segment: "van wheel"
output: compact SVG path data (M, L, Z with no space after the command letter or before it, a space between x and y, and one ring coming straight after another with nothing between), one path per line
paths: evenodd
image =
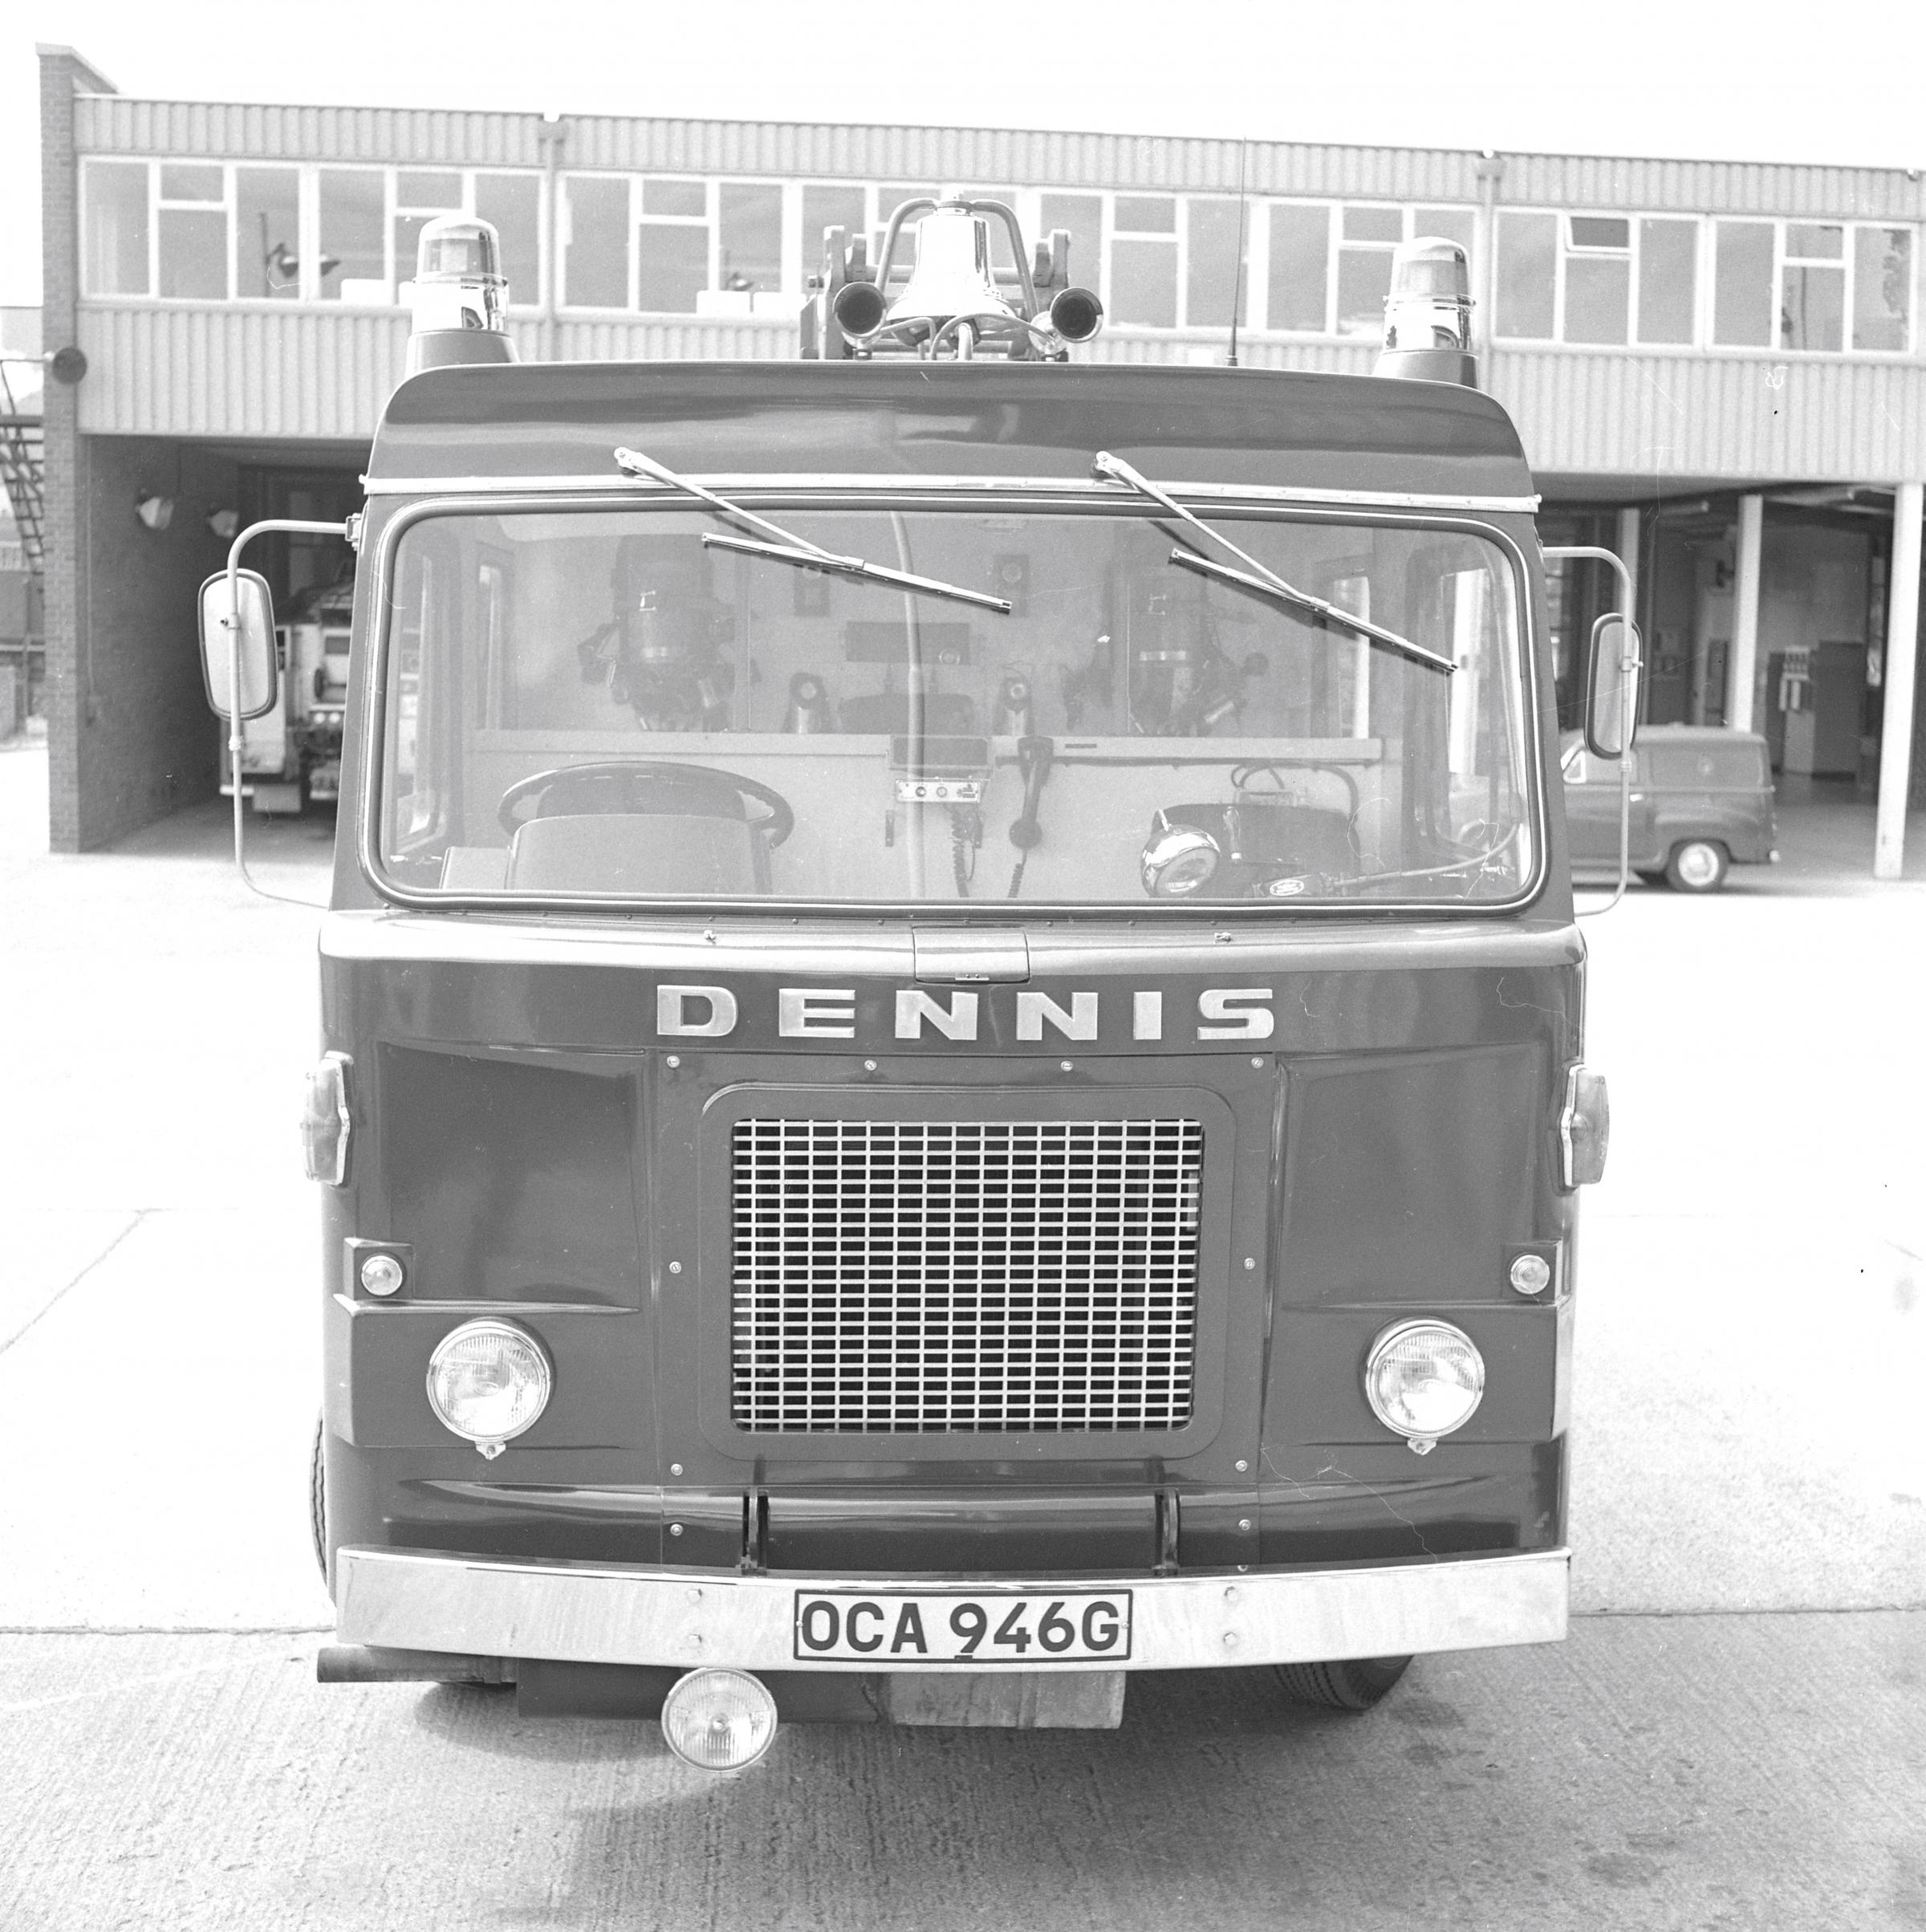
M1355 1713L1371 1710L1399 1682L1410 1665L1412 1657L1408 1656L1279 1665L1273 1667L1287 1696L1295 1702Z
M323 1452L324 1420L318 1416L311 1454L309 1490L311 1533L315 1560L325 1581L327 1565L327 1523Z
M1726 848L1718 841L1705 840L1684 840L1673 848L1665 868L1665 879L1674 889L1692 893L1708 893L1718 889L1725 877L1729 862Z

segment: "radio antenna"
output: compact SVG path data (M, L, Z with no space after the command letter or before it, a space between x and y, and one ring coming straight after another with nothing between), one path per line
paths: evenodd
M1245 268L1245 251L1247 202L1245 173L1248 144L1247 138L1240 138L1238 189L1238 222L1229 344L1227 367L1238 367L1237 344L1238 319L1241 308Z

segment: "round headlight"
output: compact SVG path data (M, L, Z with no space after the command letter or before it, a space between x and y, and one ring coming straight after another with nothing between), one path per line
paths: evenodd
M1175 898L1196 896L1207 885L1217 870L1221 856L1218 845L1205 832L1192 827L1172 827L1155 832L1141 854L1141 877L1147 893L1156 897Z
M473 1442L486 1457L498 1455L504 1443L527 1430L542 1414L552 1390L554 1373L542 1347L525 1329L504 1320L480 1320L461 1324L447 1334L433 1352L427 1375L428 1398L438 1419L451 1431Z
M754 1675L728 1669L704 1668L690 1672L676 1682L664 1702L660 1719L666 1742L676 1755L697 1768L721 1771L739 1770L756 1762L767 1751L776 1733L778 1718L776 1702L766 1686Z
M1455 1326L1436 1320L1412 1320L1397 1323L1379 1335L1369 1353L1364 1371L1365 1391L1373 1412L1387 1427L1411 1440L1415 1448L1427 1449L1439 1438L1461 1428L1477 1409L1485 1387L1485 1364L1470 1338Z

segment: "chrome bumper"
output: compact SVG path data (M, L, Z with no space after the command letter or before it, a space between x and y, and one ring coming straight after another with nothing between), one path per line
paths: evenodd
M1133 1599L1132 1670L1164 1670L1386 1656L1556 1641L1566 1634L1570 1554L1565 1550L1354 1569L1063 1580L876 1578L656 1570L611 1565L534 1564L345 1547L336 1553L336 1598L340 1641L376 1647L580 1662L770 1670L878 1670L890 1664L798 1658L793 1620L798 1592L965 1589L983 1598L1007 1591L1128 1589ZM1109 1670L1115 1664L1095 1658L1051 1669Z

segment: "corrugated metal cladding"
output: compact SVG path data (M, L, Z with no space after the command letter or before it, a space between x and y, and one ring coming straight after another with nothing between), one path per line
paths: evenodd
M782 177L851 177L913 185L946 183L1235 192L1241 161L1252 193L1465 202L1480 199L1479 157L1474 151L1262 142L1180 137L1083 132L579 116L547 124L538 115L140 100L118 96L81 96L76 104L76 143L82 152L539 167L544 128L560 128L562 165L571 168ZM1501 203L1902 219L1926 218L1926 184L1900 170L1513 153L1504 156L1495 193Z
M1513 414L1535 469L1652 478L1656 489L1668 475L1880 482L1917 476L1926 461L1926 367L1835 359L1504 349L1486 358L1486 385ZM408 323L400 315L235 308L228 306L82 307L79 336L91 370L79 393L83 433L229 437L368 438L404 368ZM513 328L519 355L529 360L789 360L797 353L797 327L786 322L633 320L543 323L518 320ZM1375 345L1245 341L1240 356L1248 366L1367 374L1376 358ZM1120 331L1100 336L1081 358L1109 364L1184 362L1193 348L1221 360L1222 336L1132 336Z
M148 101L116 96L81 96L75 103L76 146L80 152L297 160L539 166L542 160L538 132L544 124L533 115L335 107Z
M1825 359L1776 360L1766 356L1638 354L1505 349L1488 360L1487 385L1512 414L1534 470L1652 477L1656 488L1667 475L1721 476L1732 478L1891 481L1919 477L1926 465L1926 371L1918 365Z

